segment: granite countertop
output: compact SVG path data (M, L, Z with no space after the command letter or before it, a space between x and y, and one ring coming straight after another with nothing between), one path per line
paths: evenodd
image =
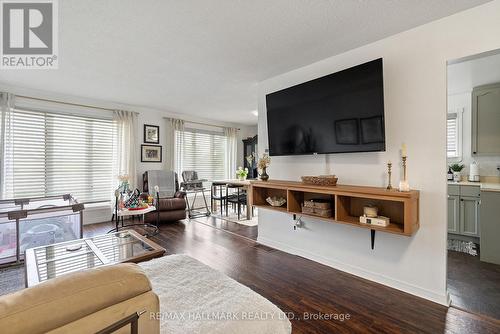
M458 182L448 181L449 186L450 185L454 185L475 186L479 186L482 192L483 191L496 191L500 192L500 183L492 182L480 182L462 181Z

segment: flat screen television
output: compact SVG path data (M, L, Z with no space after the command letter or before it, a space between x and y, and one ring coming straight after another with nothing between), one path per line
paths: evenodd
M381 58L360 65L266 95L269 152L271 156L363 152L385 151L384 101L383 88L383 63Z

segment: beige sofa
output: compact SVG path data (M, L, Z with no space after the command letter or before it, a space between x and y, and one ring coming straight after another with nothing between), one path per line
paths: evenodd
M106 266L80 272L65 275L47 281L33 287L0 297L0 332L17 333L95 333L137 312L145 311L139 318L138 325L139 333L160 333L159 321L152 318L151 314L159 312L159 300L157 295L151 291L151 285L143 270L138 265L129 263ZM130 333L131 326L127 325L115 333Z

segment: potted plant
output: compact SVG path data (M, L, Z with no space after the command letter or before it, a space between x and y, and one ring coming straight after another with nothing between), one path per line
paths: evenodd
M261 169L260 178L262 181L266 181L269 179L269 175L267 173L267 167L269 167L270 163L270 158L268 154L263 154L262 158L259 159L258 164L257 166L260 171Z
M241 166L237 168L236 174L238 179L242 181L245 180L246 180L248 173L248 168L244 168L244 170Z
M456 182L460 182L461 178L461 171L463 170L464 166L463 164L453 163L455 164L450 165L450 169L452 170L453 174L453 181Z

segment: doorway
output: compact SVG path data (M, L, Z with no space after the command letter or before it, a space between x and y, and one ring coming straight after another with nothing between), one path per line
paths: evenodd
M451 305L479 315L500 320L500 134L500 50L494 51L447 62L447 138L448 202L448 235L447 287L451 298Z

